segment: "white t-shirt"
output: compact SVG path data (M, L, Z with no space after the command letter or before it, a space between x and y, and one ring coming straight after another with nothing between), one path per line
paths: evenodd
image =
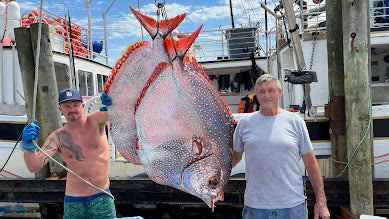
M297 206L305 201L305 197L303 191L303 186L302 173L299 164L301 156L313 150L304 120L296 114L284 110L273 116L264 116L259 112L254 113L246 117L239 121L234 134L233 145L233 150L239 152L245 150L246 189L244 198L246 206L259 209L272 209L289 208Z

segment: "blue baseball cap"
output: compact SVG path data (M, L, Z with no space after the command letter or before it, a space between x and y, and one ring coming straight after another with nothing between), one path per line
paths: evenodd
M82 98L80 92L78 90L70 88L69 88L62 90L59 94L59 104L65 101L70 100L77 100L82 101Z

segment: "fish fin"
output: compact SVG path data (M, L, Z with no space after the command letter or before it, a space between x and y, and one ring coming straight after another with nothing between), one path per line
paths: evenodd
M178 56L182 59L184 59L184 57L187 51L191 46L197 37L203 25L201 25L197 30L190 35L184 38L166 38L164 42L165 43L165 47L171 60L174 60L175 57ZM173 46L173 41L171 40L174 40L174 44ZM177 55L176 53L177 50Z
M142 25L147 31L153 39L155 38L158 33L164 38L181 23L184 19L186 15L186 13L177 16L173 18L168 19L168 21L164 20L161 20L157 26L157 22L155 19L145 15L141 13L135 9L129 4L130 8L133 13Z
M115 76L122 65L126 60L126 59L132 55L134 51L143 46L150 46L150 43L146 41L139 41L128 45L124 52L122 53L121 57L117 60L115 64L112 68L109 78L106 83L104 87L104 91L108 94L109 94L109 88Z
M211 80L210 80L208 75L207 75L202 67L197 61L195 57L191 56L185 56L184 60L184 64L186 65L190 65L194 68L199 70L208 80L211 84L212 84Z
M172 65L166 62L160 62L155 68L152 74L149 78L141 93L136 102L135 107L134 114L136 114L137 109L139 106L147 90L157 77L164 71L169 67Z

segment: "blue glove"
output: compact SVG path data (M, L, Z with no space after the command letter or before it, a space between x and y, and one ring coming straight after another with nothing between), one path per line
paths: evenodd
M31 151L35 151L37 149L32 140L35 140L40 134L40 127L36 124L38 124L37 120L35 120L34 123L31 123L26 126L23 130L21 145L23 149Z
M112 105L111 98L112 97L110 97L105 93L107 92L103 92L101 97L102 103L102 104L107 106ZM100 111L107 111L107 108L106 107L102 107L101 106Z

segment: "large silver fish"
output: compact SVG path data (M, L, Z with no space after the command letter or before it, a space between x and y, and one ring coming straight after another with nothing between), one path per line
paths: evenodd
M141 41L130 44L123 53L121 58L119 58L112 70L110 77L105 87L105 91L112 97L112 106L107 106L109 118L111 122L111 136L119 152L125 159L134 164L141 164L138 154L136 131L136 126L134 116L134 108L142 90L145 86L155 67L161 62L168 62L169 59L164 46L164 41L167 35L181 23L185 17L185 13L169 20L167 25L166 20L156 21L152 18L144 15L137 11L130 5L132 12L149 33L153 40L153 47L146 41Z
M149 177L157 183L168 185L194 195L202 199L208 206L213 208L216 201L223 200L223 188L228 182L231 170L231 159L230 148L232 148L233 120L232 115L228 107L219 95L200 66L196 63L186 63L182 61L185 53L199 33L200 27L195 33L188 37L175 42L175 49L169 42L170 38L165 40L165 46L173 63L162 62L157 66L152 75L146 88L142 93L135 110L135 115L139 148L139 157Z

